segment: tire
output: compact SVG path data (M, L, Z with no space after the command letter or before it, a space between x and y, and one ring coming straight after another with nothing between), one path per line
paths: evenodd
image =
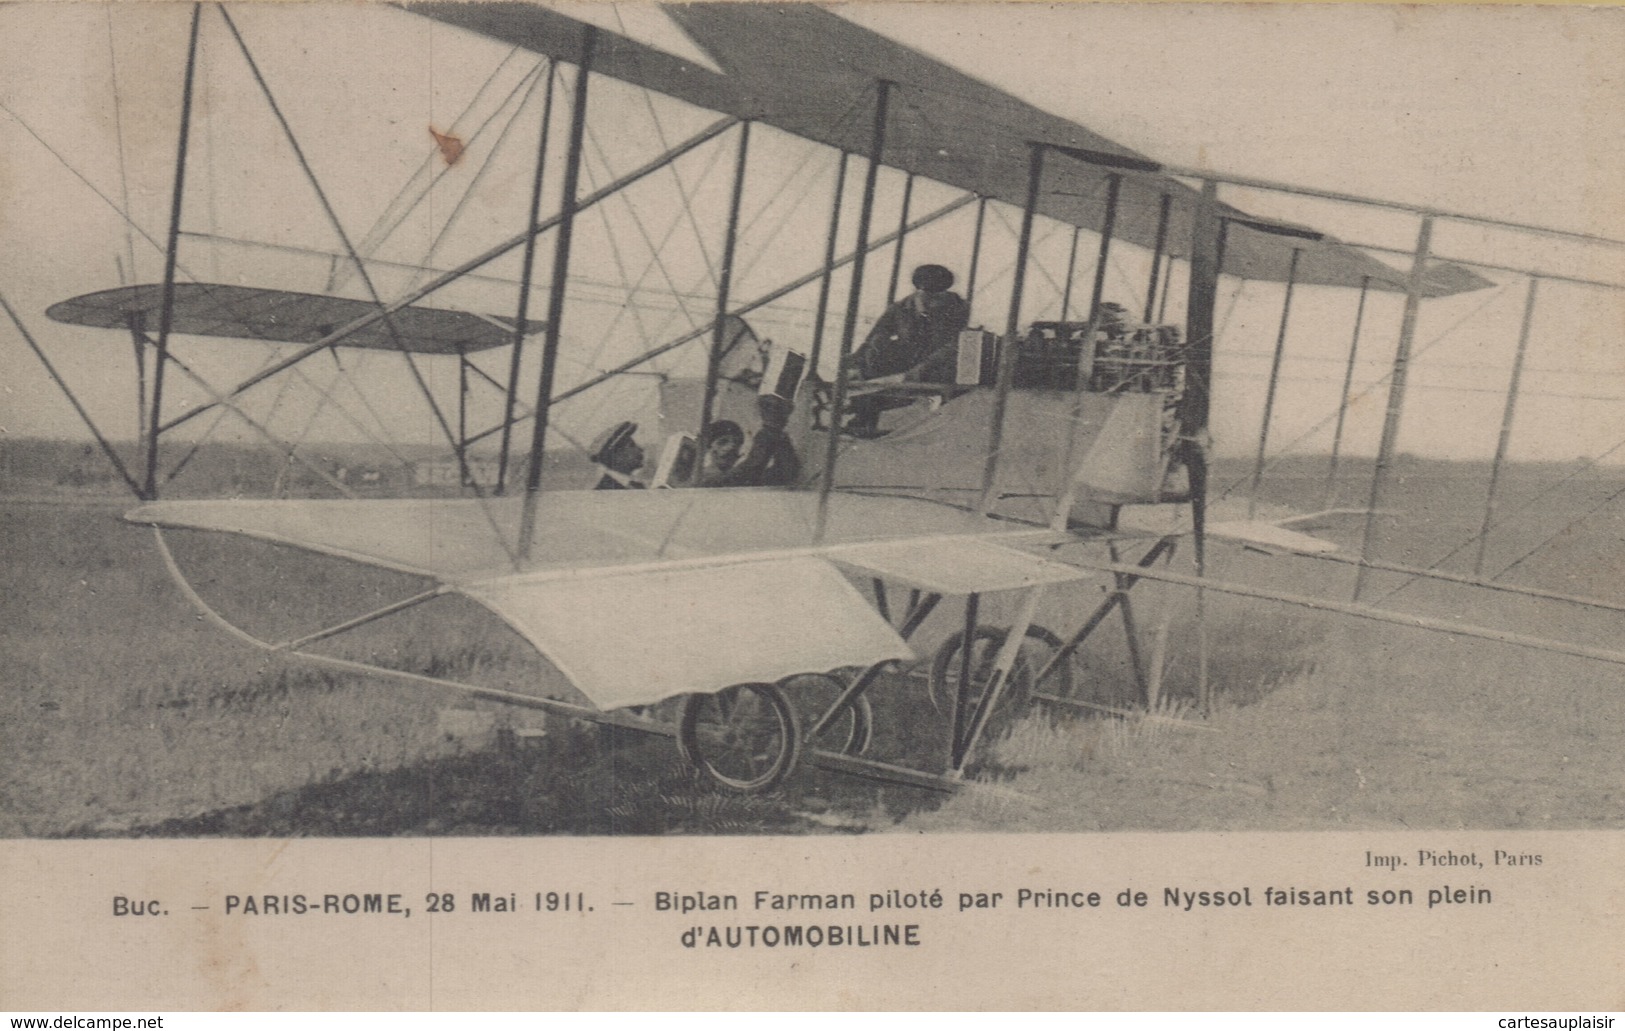
M860 693L848 703L816 740L809 737L804 744L848 755L860 755L866 752L872 740L874 716L872 706L865 694ZM779 681L778 686L795 701L801 702L803 731L809 735L818 721L847 687L839 678L830 674L797 674Z
M1031 678L1035 678L1061 649L1064 643L1056 634L1044 626L1033 624L1028 628L1021 652L1022 659L1030 671ZM1075 687L1074 668L1075 652L1063 662L1058 663L1041 684L1033 680L1030 685L1034 692L1065 698L1071 698Z
M928 690L933 706L944 715L951 714L956 699L961 666L961 651L964 635L962 630L951 634L938 649L933 659L928 681ZM1009 629L980 625L974 633L971 676L975 685L984 684L1005 641ZM1031 673L1024 645L1010 674L995 713L1018 712L1025 704L1031 689ZM981 694L978 686L966 699L972 709L980 702ZM1028 637L1032 639L1034 628L1030 628ZM1043 638L1038 638L1038 643L1048 644ZM1043 630L1052 640L1055 635Z
M765 683L747 683L731 686L713 694L690 694L684 701L679 726L678 745L683 758L725 790L740 793L758 793L773 789L790 773L799 758L801 725L793 707L778 686Z

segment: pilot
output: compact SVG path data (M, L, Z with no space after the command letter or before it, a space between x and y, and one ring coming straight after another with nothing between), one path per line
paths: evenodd
M635 439L637 423L624 420L608 430L594 442L590 457L592 461L604 469L604 473L596 485L596 490L640 489L646 486L632 477L641 468L645 459L644 451Z
M794 484L801 476L801 461L785 428L794 406L792 402L777 395L758 395L757 404L761 425L752 440L748 453L728 470L723 479L723 486L786 486Z
M952 383L957 355L957 336L969 322L969 307L964 299L950 290L955 274L941 265L927 264L917 267L910 278L916 291L891 305L874 326L863 345L852 355L851 376L860 381L899 376L906 382ZM886 396L882 393L855 398L850 405L853 417L843 431L863 438L880 436L878 423L881 411L911 403L911 399Z
M697 485L701 487L715 487L728 485L726 481L729 474L739 462L745 441L744 431L737 423L730 420L720 420L710 424L709 443Z

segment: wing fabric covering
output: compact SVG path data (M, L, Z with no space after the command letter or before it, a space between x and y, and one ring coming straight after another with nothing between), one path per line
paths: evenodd
M972 538L896 541L846 546L829 551L831 560L864 575L875 576L910 587L946 595L964 595L1045 586L1093 578L1095 574L1090 570L1004 547L998 543Z
M461 591L503 617L600 709L654 703L677 694L714 691L743 682L773 682L789 675L914 657L905 643L834 568L817 557L798 557L709 567L656 570L578 579L530 580L520 576L460 587Z
M825 544L812 545L817 496L806 492L719 490L546 493L539 498L538 535L532 558L516 570L491 525L511 536L518 524L520 498L498 499L482 512L479 502L465 499L177 501L147 503L124 516L130 522L164 528L222 532L432 578L485 606L511 625L602 708L644 704L685 692L713 692L734 684L912 657L906 644L835 566L947 593L1000 590L1081 579L1091 572L1004 547L1031 539L1034 530L911 498L831 495Z
M1149 163L1132 150L814 5L781 3L698 3L661 6L661 10L726 72L722 75L613 32L597 35L593 70L709 110L762 121L806 139L859 154L867 151L867 119L849 113L871 110L876 80L891 80L900 92L888 132L884 164L1019 207L1025 202L1029 141ZM1236 222L1229 233L1224 272L1249 280L1284 281L1297 248L1296 283L1356 287L1369 275L1373 289L1403 291L1406 274L1334 239L1285 239ZM510 2L408 2L404 9L569 63L579 60L585 24L539 4ZM1155 243L1162 194L1173 198L1166 253L1187 259L1198 192L1171 177L1129 173L1121 182L1115 237L1148 249ZM1105 216L1107 168L1058 154L1047 163L1038 213L1095 232ZM1492 285L1474 272L1436 262L1425 276L1424 296L1442 296ZM1221 216L1246 217L1241 210L1221 204Z
M1209 536L1273 551L1308 554L1328 554L1338 550L1338 546L1333 542L1286 528L1274 523L1259 521L1233 521L1207 524L1206 531Z
M180 334L302 344L314 343L350 323L378 312L377 304L354 299L274 289L210 283L176 283L172 330ZM390 315L389 324L379 321L341 339L340 346L431 354L471 353L513 343L512 319L423 306L407 306ZM163 291L161 284L146 284L110 289L65 300L50 307L46 315L57 322L101 328L158 330ZM539 331L545 323L527 319L527 334Z

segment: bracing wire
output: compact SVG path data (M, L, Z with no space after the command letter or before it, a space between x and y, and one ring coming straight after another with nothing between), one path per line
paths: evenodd
M451 172L451 165L439 170L402 210L396 210L405 198L413 183L433 169L438 150L432 147L429 153L413 174L402 186L358 246L359 253L369 256L377 251L424 201L443 178ZM468 138L466 144L471 147L536 73L543 63L539 61L510 91ZM455 132L457 126L476 106L511 58L518 54L521 48L515 47L498 64L476 92L465 109L452 124L451 131ZM329 292L341 286L344 267L336 263L334 274L326 285Z
M223 6L217 4L216 9L231 32L318 199L334 231L339 237L373 301L385 312L384 323L443 434L455 453L464 480L470 483L482 514L488 523L494 537L516 567L519 563L518 555L507 540L482 490L469 473L466 458L456 436L411 354L400 339L396 326L372 279L339 220L260 69L230 14Z
M1501 288L1491 294L1482 302L1413 352L1410 359L1413 363L1452 334L1462 325L1483 311L1487 306L1500 298L1508 287L1504 283ZM1268 472L1313 436L1321 432L1335 420L1337 413L1335 409L1312 427L1292 440L1265 464L1263 472ZM1366 386L1352 397L1342 400L1342 406L1351 406L1391 380L1393 375L1391 368L1386 374ZM1250 482L1251 474L1227 484L1218 497L1226 498L1244 483Z
M509 139L513 128L526 106L534 97L538 86L546 80L540 73L540 63L503 102L502 106L481 127L482 131L512 99L528 81L528 88L499 133L497 138L431 241L422 264L425 268L432 265L435 253L452 229L475 192L481 180L493 164L504 143ZM423 272L411 285L418 286ZM553 74L550 67L548 75Z
M130 211L129 188L124 130L122 116L121 90L118 83L117 64L113 22L113 5L108 5L105 9L107 29L109 60L113 97L113 105L122 206L124 211ZM132 282L136 281L136 260L134 238L127 225L124 233L129 263L129 274Z
M1535 508L1538 503L1552 496L1563 486L1625 448L1624 438L1595 457L1591 464L1573 471L1528 496L1519 505L1500 508L1499 517L1488 529L1492 530ZM1497 580L1607 506L1625 493L1624 489L1609 495L1599 506L1588 511L1556 533L1545 538L1535 547L1488 579ZM1425 568L1437 569L1486 535L1485 530L1472 534ZM1390 598L1415 582L1419 578L1410 577L1383 596L1383 600Z

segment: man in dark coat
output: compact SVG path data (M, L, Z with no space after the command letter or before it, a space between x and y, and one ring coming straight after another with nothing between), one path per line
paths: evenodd
M950 291L955 275L944 266L929 264L916 267L911 279L916 291L891 305L874 326L863 345L853 353L850 366L854 378L860 381L900 375L906 382L951 383L954 379L959 332L968 325L969 309L965 299ZM878 422L881 411L907 404L911 400L870 393L851 402L853 417L846 429L857 437L879 436Z
M760 395L757 400L761 424L752 441L748 453L728 470L723 480L723 486L788 486L798 481L801 473L801 461L785 428L794 404L778 395Z

